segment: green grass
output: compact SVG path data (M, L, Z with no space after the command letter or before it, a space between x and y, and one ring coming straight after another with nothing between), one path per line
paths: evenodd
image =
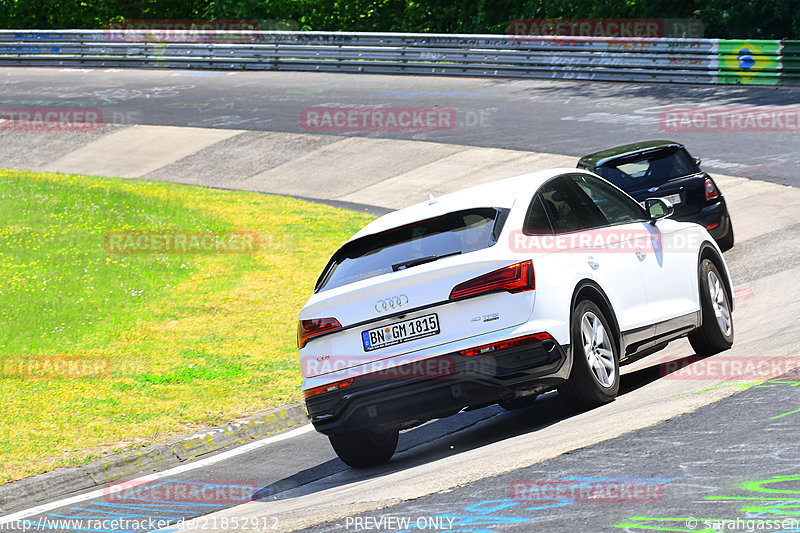
M221 422L301 399L295 341L296 316L329 256L348 237L373 217L288 198L141 181L0 170L0 373L0 391L4 403L0 423L0 483L68 465L83 464L91 458L163 440L199 426ZM109 234L152 232L166 233L252 231L259 246L248 253L113 253L108 248Z

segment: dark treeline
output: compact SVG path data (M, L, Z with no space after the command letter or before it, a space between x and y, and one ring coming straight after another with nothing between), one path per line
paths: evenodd
M289 20L297 22L296 27L304 30L430 32L455 33L507 33L509 21L516 18L698 18L705 23L705 37L731 38L800 39L800 0L440 0L418 1L400 0L137 0L0 0L0 27L32 29L75 28L103 28L109 20L174 19L228 20L233 19Z

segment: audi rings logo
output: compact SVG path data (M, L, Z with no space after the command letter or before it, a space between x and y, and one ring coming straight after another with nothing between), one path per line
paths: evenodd
M409 300L406 295L401 295L379 300L375 305L375 310L379 313L397 309L407 304Z

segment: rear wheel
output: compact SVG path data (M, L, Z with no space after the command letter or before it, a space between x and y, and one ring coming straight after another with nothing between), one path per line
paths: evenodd
M708 259L704 259L699 265L699 282L702 325L688 336L690 343L696 354L701 355L712 355L728 349L732 346L734 337L733 321L730 305L730 296L719 272L715 265Z
M617 395L619 388L619 361L618 352L608 320L598 306L590 300L584 300L578 303L573 313L571 328L571 347L573 364L569 379L558 388L559 394L564 396L573 405L582 409L589 409L612 401Z
M399 429L385 430L363 429L329 436L330 443L340 459L348 465L355 468L362 468L381 465L389 461L395 452L399 436Z

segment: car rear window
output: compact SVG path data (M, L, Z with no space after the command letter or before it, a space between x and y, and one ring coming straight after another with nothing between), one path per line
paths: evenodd
M489 247L495 244L508 210L491 208L480 208L455 212L403 226L372 235L368 235L347 243L334 254L317 282L315 293L428 262L447 256L467 253Z
M596 173L624 190L647 188L660 185L672 179L700 172L699 168L691 156L683 149L675 149L666 152L662 151L633 158L612 161L597 168Z

